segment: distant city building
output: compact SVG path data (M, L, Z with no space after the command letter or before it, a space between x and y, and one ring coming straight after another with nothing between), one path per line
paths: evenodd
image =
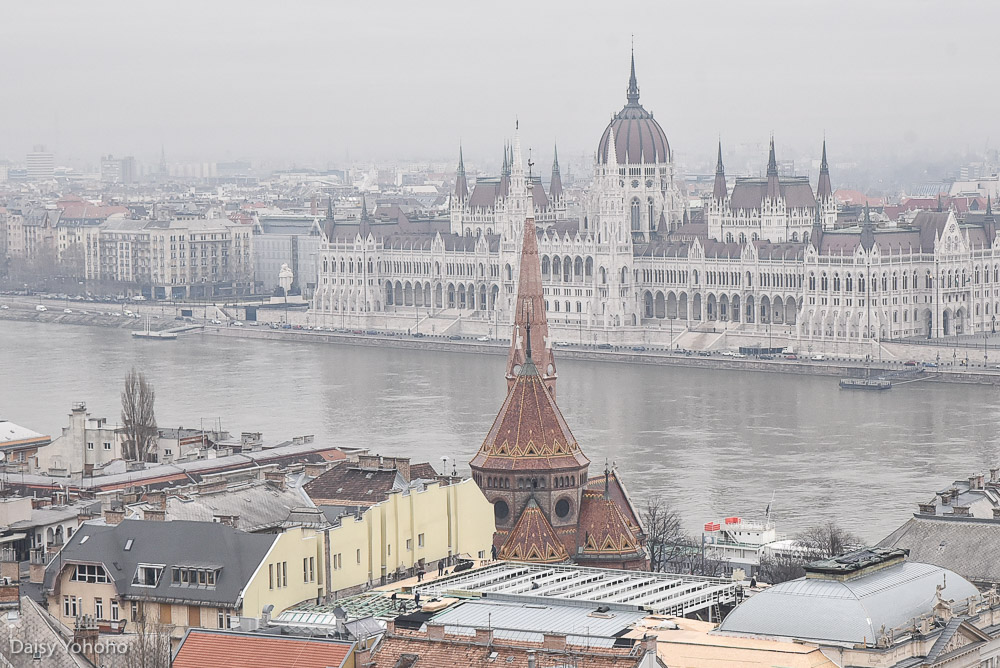
M137 182L138 174L136 162L134 156L127 156L123 158L116 158L110 154L106 156L102 156L100 173L102 183L109 184L120 184L129 185Z
M749 337L819 350L845 343L867 344L871 355L878 342L913 337L935 338L993 331L1000 308L1000 245L990 199L947 202L906 219L882 221L871 212L840 222L824 143L815 190L806 177L789 176L793 163L779 161L772 138L765 178L739 178L727 184L720 146L714 187L697 210L688 207L663 129L639 103L633 64L625 108L614 117L599 141L594 181L585 196L582 217L572 220L562 208L562 186L556 161L549 193L544 193L532 172L525 172L519 134L505 153L500 176L470 183L461 151L448 224L374 221L338 222L326 231L311 315L330 325L373 326L430 333L461 318L461 331L497 336L501 324L513 321L515 270L524 221L531 207L541 228L538 238L545 306L557 340L591 344L703 346L711 334Z
M282 266L286 264L292 270L294 278L293 291L297 289L307 298L311 296L318 282L320 248L323 238L321 220L318 216L264 214L258 217L253 227L254 239L253 243L256 278L260 290L264 293L273 293L278 286L278 276Z
M26 155L27 176L29 180L49 180L54 178L55 168L54 154L45 150L45 146L36 145L33 151Z
M126 219L110 220L87 231L85 255L87 280L102 281L125 284L129 292L157 299L205 298L246 294L253 292L253 234L250 228L225 219L192 218L183 220L138 220Z

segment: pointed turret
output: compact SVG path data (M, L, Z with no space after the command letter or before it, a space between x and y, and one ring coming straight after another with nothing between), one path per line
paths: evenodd
M368 236L370 229L370 219L365 196L362 193L362 205L359 224L359 233L364 238Z
M772 135L770 142L769 155L767 171L767 197L772 200L777 200L780 195L780 188L775 153L774 140Z
M521 256L519 265L518 290L514 307L514 322L506 373L508 391L514 386L519 370L530 357L533 361L547 390L555 397L556 368L549 339L542 283L542 277L533 210L531 206L524 224ZM529 185L529 203L531 200L531 186Z
M634 48L631 57L631 68L628 88L627 93L627 99L628 103L637 105L639 102L639 89L635 73L634 52Z
M613 127L608 127L609 135L607 159L607 164L611 166L614 170L613 173L617 181L617 169L618 163L616 145L616 140Z
M992 215L991 199L991 194L988 193L985 213L988 217Z
M717 163L713 193L713 198L718 201L725 200L727 195L727 187L725 178L722 154L721 139L718 148L718 152Z
M463 152L460 145L460 156L457 171L455 191L455 197L460 201L465 201L468 197L469 192L464 164Z
M563 187L562 187L560 171L558 162L557 147L554 146L554 153L549 193L550 197L553 201L560 199L563 195Z
M875 241L874 232L875 226L871 218L869 205L866 201L864 212L864 218L862 222L861 231L860 242L862 246L866 251L870 251L874 245Z
M328 241L333 238L335 227L334 210L332 201L332 197L328 197L327 209L323 229Z
M817 199L824 202L833 196L827 159L826 142L824 138L823 145L819 179L817 189Z

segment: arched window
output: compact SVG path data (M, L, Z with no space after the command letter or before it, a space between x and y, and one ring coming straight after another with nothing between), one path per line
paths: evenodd
M839 274L835 274L833 278L833 289L835 292L839 292L841 288L841 284Z
M641 230L640 209L640 201L636 198L631 201L631 231L636 232Z
M809 279L809 283L808 283L810 291L815 291L816 289L816 278L814 274L810 272Z
M652 198L648 198L647 202L648 218L648 224L650 229L655 229L654 207L654 203Z
M829 286L828 279L826 273L824 272L821 277L821 290L825 291L828 290Z

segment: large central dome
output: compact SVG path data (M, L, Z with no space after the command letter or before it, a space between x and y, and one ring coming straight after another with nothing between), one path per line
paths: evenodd
M598 149L598 162L608 163L609 137L614 131L616 156L618 164L649 164L670 162L670 150L667 138L661 127L639 103L639 89L636 81L633 55L626 105L612 120L602 135Z

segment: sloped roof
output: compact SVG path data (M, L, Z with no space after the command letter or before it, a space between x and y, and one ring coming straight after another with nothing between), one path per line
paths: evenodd
M606 473L588 478L585 489L603 493L605 488L605 479L610 475L610 482L608 486L608 493L623 515L631 529L638 533L642 531L641 521L629 495L616 470L612 469Z
M481 447L471 462L471 467L496 470L550 470L573 469L588 465L589 461L580 448L550 393L546 389L533 363L529 359L521 369Z
M238 666L246 668L338 668L346 663L353 650L354 644L337 640L244 633L217 630L191 629L185 636L177 650L172 663L173 668L203 668L219 666Z
M900 548L910 550L910 558L954 571L963 577L977 583L1000 584L1000 559L996 558L1000 550L1000 521L968 517L915 515L879 543L880 547Z
M609 493L606 497L603 491L585 490L581 502L578 535L578 542L582 550L582 556L590 558L614 557L615 558L642 556L642 549L636 536L618 505L611 498Z
M936 588L946 581L942 594L944 599L960 600L979 593L973 584L955 573L931 564L908 561L843 581L816 577L801 578L776 585L751 597L736 607L719 626L719 632L780 637L828 643L858 643L875 638L881 627L888 629L897 628L932 610L936 600Z
M730 197L730 207L733 211L746 210L759 210L767 194L768 184L767 179L751 178L738 178ZM807 179L796 177L789 179L779 179L779 194L789 208L815 208L817 204L815 196Z
M385 500L389 492L395 488L402 489L406 484L396 469L368 470L348 465L340 465L332 468L306 484L303 489L315 503L329 505L351 505L370 506Z
M569 560L569 555L555 531L534 499L529 499L524 511L500 548L498 554L501 559L516 561L524 561L536 563L559 563Z
M250 532L278 526L286 519L290 511L311 503L309 499L300 488L289 488L279 489L265 482L256 482L245 486L214 492L199 493L189 497L171 495L167 497L166 519L171 520L212 521L216 515L237 516L237 529Z
M60 552L60 559L52 561L46 569L44 586L50 590L62 567L75 563L103 564L120 595L127 600L147 598L154 600L165 598L234 606L239 599L240 594L277 538L277 534L252 534L239 531L225 524L212 522L125 520L116 525L89 523L82 525ZM174 567L201 567L212 566L220 569L214 589L173 585L170 570ZM132 585L138 564L160 564L166 566L155 587Z

